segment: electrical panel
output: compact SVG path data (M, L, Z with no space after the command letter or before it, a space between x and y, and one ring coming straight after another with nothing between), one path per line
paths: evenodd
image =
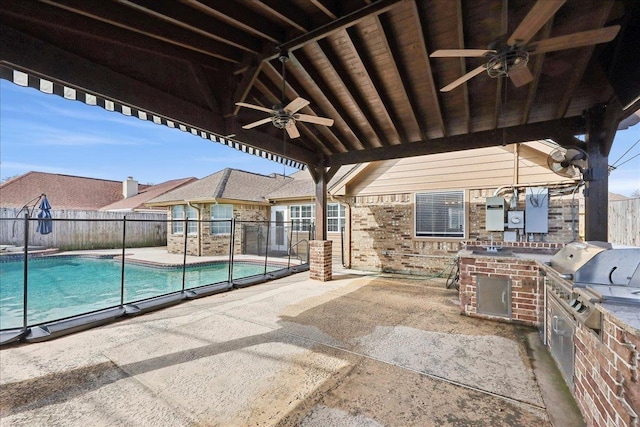
M526 189L526 198L525 212L526 218L525 233L548 233L549 199L548 187L531 187Z
M505 219L505 199L502 197L486 197L486 231L504 231Z

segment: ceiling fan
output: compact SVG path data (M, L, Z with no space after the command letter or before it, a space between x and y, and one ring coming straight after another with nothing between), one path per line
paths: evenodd
M298 97L284 106L286 78L285 75L286 70L285 66L288 56L286 52L282 52L278 58L282 63L282 78L283 76L281 102L270 108L238 101L235 105L270 113L271 116L246 125L242 126L243 129L249 129L271 122L276 128L285 129L291 139L300 137L300 133L296 126L296 121L322 125L327 126L333 126L334 120L332 119L299 113L297 112L311 103L308 100Z
M430 57L484 57L488 59L486 63L476 68L439 90L446 93L457 87L486 70L490 77L508 76L515 86L519 87L529 83L533 80L533 75L526 65L530 56L550 52L608 42L614 39L620 29L619 25L565 35L529 43L534 36L567 0L538 0L520 24L507 40L501 39L493 43L486 49L454 49L438 50L432 53Z

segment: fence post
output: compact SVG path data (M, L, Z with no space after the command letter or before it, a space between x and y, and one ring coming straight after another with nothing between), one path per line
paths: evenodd
M121 276L121 291L120 306L122 307L124 304L124 297L125 275L125 259L126 237L126 214L123 218L123 223L122 246L122 253Z
M264 272L265 276L267 274L268 258L269 244L270 226L270 222L266 220L266 230L267 228L266 235L265 258L264 268Z
M292 219L288 238L289 242L288 257L288 263L287 268L290 268L291 254L292 247L293 229L294 220Z
M188 214L186 213L185 212L184 227L183 231L184 237L184 242L182 274L182 291L184 292L185 287L186 275L186 263L188 243L188 217L187 219Z
M25 213L24 236L24 255L23 278L23 327L25 334L27 329L27 320L28 288L28 254L29 232L29 212Z
M231 230L230 235L230 246L229 261L228 282L232 284L233 276L234 249L235 231L235 220L233 217L230 221Z

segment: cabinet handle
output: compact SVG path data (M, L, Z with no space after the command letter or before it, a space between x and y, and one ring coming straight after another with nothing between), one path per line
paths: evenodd
M558 323L559 319L557 315L554 315L552 318L552 329L557 335L559 332L558 327Z
M506 295L506 291L503 291L501 297L502 304L505 304L506 303L505 299Z

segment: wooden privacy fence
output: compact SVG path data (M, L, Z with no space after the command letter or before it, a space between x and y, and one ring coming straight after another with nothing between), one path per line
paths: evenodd
M640 198L626 200L610 201L608 205L608 222L609 226L608 233L608 241L615 244L634 246L640 246Z
M40 210L36 209L29 223L29 246L40 246L65 250L104 249L122 247L123 235L123 220L126 215L126 247L140 247L167 246L167 219L164 213L119 212L97 211L63 210L52 210L53 228L52 233L44 235L37 232L38 219L36 215ZM7 245L24 246L25 211L19 212L18 208L0 208L0 244Z

